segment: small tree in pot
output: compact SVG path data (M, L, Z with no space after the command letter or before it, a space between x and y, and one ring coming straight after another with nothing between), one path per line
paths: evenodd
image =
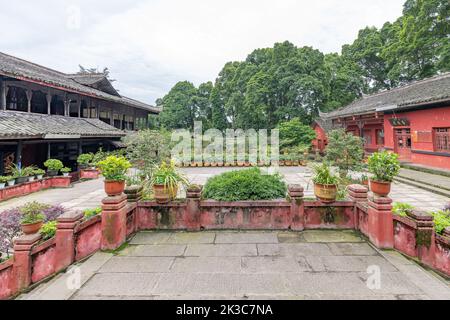
M61 169L61 173L62 172L64 177L68 177L71 171L72 171L71 168L67 167L65 167Z
M105 178L105 191L109 196L113 196L122 194L124 190L125 186L125 180L127 171L131 166L130 162L126 158L122 157L112 156L108 156L105 160L98 162L97 165L100 169L102 173Z
M160 166L156 167L152 173L151 182L153 186L153 190L155 199L158 203L166 203L176 198L177 193L179 184L188 185L188 180L180 173L176 170L175 163L171 160L169 164L163 161Z
M373 175L370 179L370 188L372 192L378 195L383 197L387 196L390 192L392 182L394 177L398 175L400 169L400 165L397 154L385 151L381 152L377 152L371 155L368 159L368 168L369 172Z
M42 226L45 219L45 215L44 215L43 211L47 206L41 204L37 202L30 202L21 207L20 211L22 215L21 222L21 227L24 234L32 234L37 233Z
M57 176L59 172L64 166L62 162L60 160L56 159L48 159L48 160L44 162L44 166L47 168L47 172L48 176Z
M314 191L316 198L323 202L328 203L334 202L336 200L338 187L338 177L331 172L331 167L326 163L324 162L321 164L313 167L314 174L313 178L314 186Z
M94 154L90 153L86 153L84 154L80 154L77 159L77 162L80 169L86 169L93 165L92 164L94 156Z

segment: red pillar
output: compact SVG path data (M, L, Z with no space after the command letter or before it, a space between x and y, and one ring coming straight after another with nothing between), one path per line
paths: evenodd
M19 291L27 287L31 284L32 262L31 252L33 247L38 243L41 238L41 234L39 233L28 235L23 235L16 239L14 243L14 259L13 270L15 282L15 288Z
M418 210L413 210L410 212L408 212L408 216L413 219L416 223L417 227L416 234L416 244L418 251L418 257L420 261L430 266L434 266L435 262L435 237L433 217L432 215L424 211Z
M359 231L359 216L358 207L357 209L358 204L366 204L368 200L368 188L362 185L354 184L353 185L349 185L347 189L348 191L349 198L350 200L355 202L354 213L354 219L355 229Z
M372 195L368 199L368 229L369 237L370 241L374 244L379 248L393 248L394 244L394 236L392 212L392 199L385 197L379 197Z
M202 186L195 186L193 187L189 187L186 192L187 203L186 212L186 228L193 231L200 230L201 225L201 217L200 204L201 198Z
M300 231L304 230L304 199L303 201L304 193L304 188L300 185L289 185L288 189L288 193L291 201L290 213L292 221L291 226L292 230Z
M56 251L55 254L56 258L55 265L55 271L57 272L66 268L74 262L75 258L75 238L74 229L80 222L83 217L83 213L74 211L65 213L57 218L57 230L55 236Z
M114 250L121 246L126 240L126 214L127 197L124 193L118 196L106 197L102 202L102 219L101 223L102 233L101 250Z

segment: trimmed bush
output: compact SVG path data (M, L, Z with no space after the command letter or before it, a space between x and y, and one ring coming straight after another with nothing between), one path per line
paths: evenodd
M252 168L250 169L227 172L209 179L204 187L203 198L208 199L212 199L222 201L259 200L270 200L274 199L285 198L287 190L287 187L279 174L271 175L263 174L259 168Z

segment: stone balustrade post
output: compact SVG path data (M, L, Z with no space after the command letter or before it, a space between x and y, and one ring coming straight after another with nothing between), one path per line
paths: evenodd
M291 229L293 230L300 231L304 230L304 198L303 200L304 194L304 188L300 185L294 184L288 186L288 193L291 203L290 211L291 219Z
M352 201L357 202L367 202L368 200L368 188L362 185L356 184L352 184L354 185L350 185L347 187L349 199Z
M121 246L126 240L126 232L127 214L126 210L127 200L127 196L122 193L122 195L105 197L102 201L102 216L101 227L102 231L101 250L114 250Z
M392 199L385 197L379 197L374 195L370 195L368 199L368 228L369 238L371 242L379 248L394 248L394 235L392 211Z
M202 189L202 186L191 186L187 188L186 195L187 202L186 213L187 214L186 219L186 226L188 230L200 230L201 224L201 219L200 215L201 215L200 205Z
M418 258L424 263L430 266L434 266L435 256L435 237L433 217L432 215L424 211L420 210L413 210L407 213L407 215L416 222L417 227L416 232L416 245L418 254Z
M76 226L80 223L83 217L83 213L78 211L71 211L61 215L57 219L57 228L55 236L55 271L57 272L66 268L74 262L75 258L75 237L74 230Z
M15 283L15 287L13 291L19 291L26 288L31 284L32 266L32 260L31 253L32 249L39 241L42 237L40 233L36 233L29 235L23 235L18 238L14 241L14 258L13 271Z

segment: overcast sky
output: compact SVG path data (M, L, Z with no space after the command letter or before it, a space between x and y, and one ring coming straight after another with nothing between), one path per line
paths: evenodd
M2 27L0 33L0 51L68 73L78 71L78 64L88 67L108 67L121 94L150 103L163 96L177 81L188 80L197 84L214 79L227 61L242 60L255 48L270 47L276 42L288 40L298 46L312 46L324 52L340 52L341 45L353 42L359 30L367 25L381 27L385 21L393 21L401 15L403 0L178 0L74 0L70 1L54 0L30 0L12 1L0 0L0 19Z

